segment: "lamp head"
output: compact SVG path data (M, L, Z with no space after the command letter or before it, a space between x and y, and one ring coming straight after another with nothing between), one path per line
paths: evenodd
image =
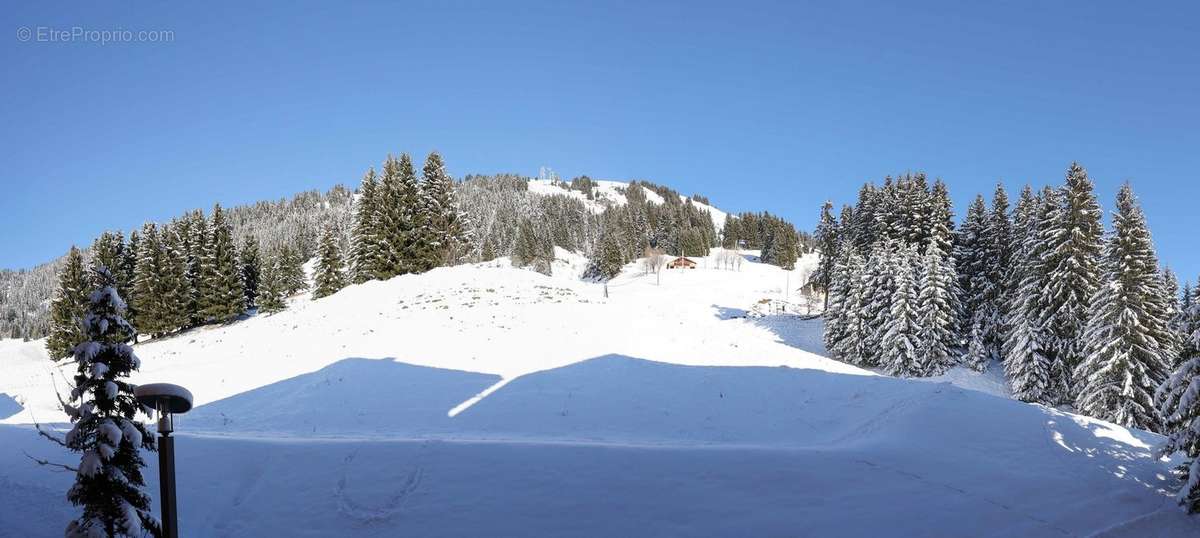
M159 415L158 424L158 429L160 433L168 434L173 431L173 414L182 414L191 410L193 405L193 395L186 389L177 385L165 383L138 385L133 392L140 403L157 411Z

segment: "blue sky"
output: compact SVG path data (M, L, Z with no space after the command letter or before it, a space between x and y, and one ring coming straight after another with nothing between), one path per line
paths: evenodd
M569 176L650 180L708 196L725 210L769 210L810 228L822 199L849 203L863 181L919 169L949 182L959 215L976 192L990 193L997 179L1009 185L1060 183L1069 161L1082 161L1096 181L1103 206L1109 208L1121 181L1130 180L1145 206L1162 258L1189 279L1200 275L1197 242L1200 153L1200 11L1196 3L1042 2L716 2L497 2L237 3L11 2L0 15L7 37L0 39L4 119L0 124L0 267L26 267L58 256L72 244L86 244L103 229L127 229L215 202L234 205L357 180L388 153L442 151L453 174L507 172L534 174L542 164ZM172 31L172 43L39 42L37 29L71 30L75 26L88 30ZM36 34L21 42L22 27Z

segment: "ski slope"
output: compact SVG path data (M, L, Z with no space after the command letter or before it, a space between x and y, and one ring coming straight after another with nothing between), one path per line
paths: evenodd
M185 536L724 536L1191 536L1200 533L1200 523L1179 511L1168 494L1167 463L1153 457L1156 435L1008 399L996 371L981 375L957 369L936 380L898 380L825 358L818 321L791 315L752 317L753 305L763 299L791 299L816 262L809 256L791 273L747 259L739 271L717 270L715 258L701 259L698 270L663 270L661 281L632 264L607 286L579 280L584 260L560 249L552 277L512 268L503 259L353 286L318 302L296 296L287 311L138 344L143 367L135 382L171 381L191 388L199 407L177 419L181 525ZM36 466L24 454L66 462L71 457L36 435L27 423L60 421L52 388L64 382L36 342L0 341L0 399L0 473L0 536L58 536L74 511L63 499L73 476Z

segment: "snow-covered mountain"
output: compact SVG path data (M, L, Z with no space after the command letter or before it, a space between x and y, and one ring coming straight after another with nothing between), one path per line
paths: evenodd
M759 316L764 304L798 304L796 293L815 266L815 256L804 257L795 271L784 271L746 254L738 270L724 269L719 248L693 268L645 275L635 262L606 286L579 279L587 261L559 248L551 276L512 268L505 258L352 286L319 301L298 295L284 312L201 329L135 346L144 364L134 382L168 381L191 388L199 407L177 420L181 525L186 536L463 536L879 536L1189 536L1200 532L1200 523L1177 510L1168 494L1167 464L1153 457L1156 435L1008 399L1001 378L956 371L935 380L899 380L825 358L819 320L793 314ZM63 499L72 477L35 465L24 454L65 462L70 457L23 424L62 421L53 391L65 382L36 342L0 341L0 408L0 482L0 536L57 536L74 511ZM619 203L602 183L598 197Z
M544 195L562 195L577 199L584 203L593 213L601 213L607 207L611 205L623 205L628 202L625 193L628 188L638 188L643 190L647 203L658 204L666 203L663 196L653 190L626 182L603 180L591 180L594 185L592 199L581 191L563 187L562 185L551 180L537 179L529 179L529 192ZM710 205L697 200L690 200L693 205L702 210L708 211L711 216L715 227L718 231L723 228L727 213ZM689 200L687 196L679 194L680 201L685 202Z

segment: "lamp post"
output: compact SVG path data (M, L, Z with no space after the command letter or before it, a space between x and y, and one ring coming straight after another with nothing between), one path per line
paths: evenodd
M157 429L160 436L158 442L162 528L164 538L178 538L178 518L176 500L174 438L170 436L173 431L173 415L189 412L193 404L193 396L188 390L180 386L166 383L144 384L135 388L135 395L140 403L155 410L158 416Z

